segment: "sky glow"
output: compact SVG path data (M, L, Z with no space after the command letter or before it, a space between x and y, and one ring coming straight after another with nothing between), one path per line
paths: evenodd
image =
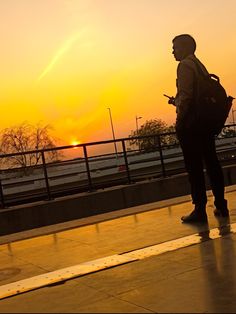
M40 122L52 125L56 137L61 139L61 145L69 145L73 139L83 142L104 140L112 138L109 115L107 108L111 108L116 137L127 137L136 127L136 116L142 116L139 125L149 119L160 118L171 124L175 121L175 108L167 104L167 100L162 94L174 95L176 90L175 84L177 64L172 55L172 38L181 33L190 33L197 41L196 55L207 67L209 72L217 74L229 94L236 97L236 70L234 64L236 52L236 0L228 0L109 0L0 0L0 38L2 46L0 57L1 78L0 76L1 129L27 121L32 124ZM229 122L233 119L230 115Z

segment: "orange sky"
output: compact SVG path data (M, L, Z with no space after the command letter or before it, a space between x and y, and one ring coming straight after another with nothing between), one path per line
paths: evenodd
M236 70L234 59L236 55L236 0L230 0L70 0L0 0L0 38L1 42L0 67L1 71L0 84L1 116L1 129L28 120L31 124L41 121L53 125L55 135L61 139L61 144L69 144L73 141L78 140L85 142L112 138L108 108L111 108L116 137L128 136L135 127L135 115L142 116L139 122L140 126L147 119L160 118L170 123L175 120L175 109L166 103L163 93L174 95L175 91L176 62L172 55L172 38L181 33L191 33L198 43L197 55L206 65L209 71L218 75L229 94L236 96Z

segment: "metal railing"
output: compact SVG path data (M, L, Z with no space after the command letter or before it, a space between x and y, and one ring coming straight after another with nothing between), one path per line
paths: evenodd
M1 171L0 184L0 194L1 208L14 205L42 200L51 200L56 197L83 192L91 192L98 189L103 189L112 186L123 184L130 184L142 180L169 176L180 173L185 171L182 153L179 147L177 139L170 144L165 144L164 138L168 136L176 136L175 132L157 134L112 140L94 142L43 149L11 154L0 155L0 159L8 160L13 157L32 154L39 154L41 158L41 163L36 166L31 166L31 175L23 176L23 179L15 177L10 180L8 176L10 172L12 176L22 170L22 168L6 169ZM74 148L80 148L82 151L82 157L71 160L56 161L57 163L47 162L46 154L53 151L64 151ZM236 134L228 139L232 139L228 146L218 145L218 153L222 156L230 156L222 158L222 162L236 162ZM114 153L99 155L89 155L88 150L92 147L103 145L115 144L120 148ZM152 149L147 151L138 145L138 149L127 149L127 144L132 140L137 140L139 145L143 139L150 139L153 143ZM61 169L66 165L71 165L70 170L63 174ZM51 175L50 173L52 169L57 169L57 174ZM236 125L228 125L224 128L231 128L236 126ZM33 187L36 182L38 187ZM13 189L12 193L8 192Z

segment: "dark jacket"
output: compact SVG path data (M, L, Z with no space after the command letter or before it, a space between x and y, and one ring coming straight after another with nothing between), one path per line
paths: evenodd
M195 117L194 108L194 99L195 89L197 77L199 74L194 61L199 63L203 71L207 76L208 72L205 67L195 55L190 55L180 62L177 69L177 78L176 82L177 92L175 99L176 111L177 115L176 122L176 131L184 132L192 129L195 127L194 122Z

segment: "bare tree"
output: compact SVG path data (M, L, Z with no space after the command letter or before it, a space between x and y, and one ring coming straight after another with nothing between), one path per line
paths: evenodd
M5 167L20 167L24 169L24 172L27 172L27 168L31 166L37 166L41 161L41 153L37 151L40 149L52 148L56 147L56 140L50 135L51 127L50 125L43 125L39 123L35 126L28 123L29 122L25 122L19 125L7 128L1 131L0 138L0 148L1 154L6 154L23 153L29 151L36 151L28 154L18 154L20 155L5 158L1 158L1 164L4 164ZM57 150L46 152L46 158L47 162L51 162L55 161L59 159L59 154Z

